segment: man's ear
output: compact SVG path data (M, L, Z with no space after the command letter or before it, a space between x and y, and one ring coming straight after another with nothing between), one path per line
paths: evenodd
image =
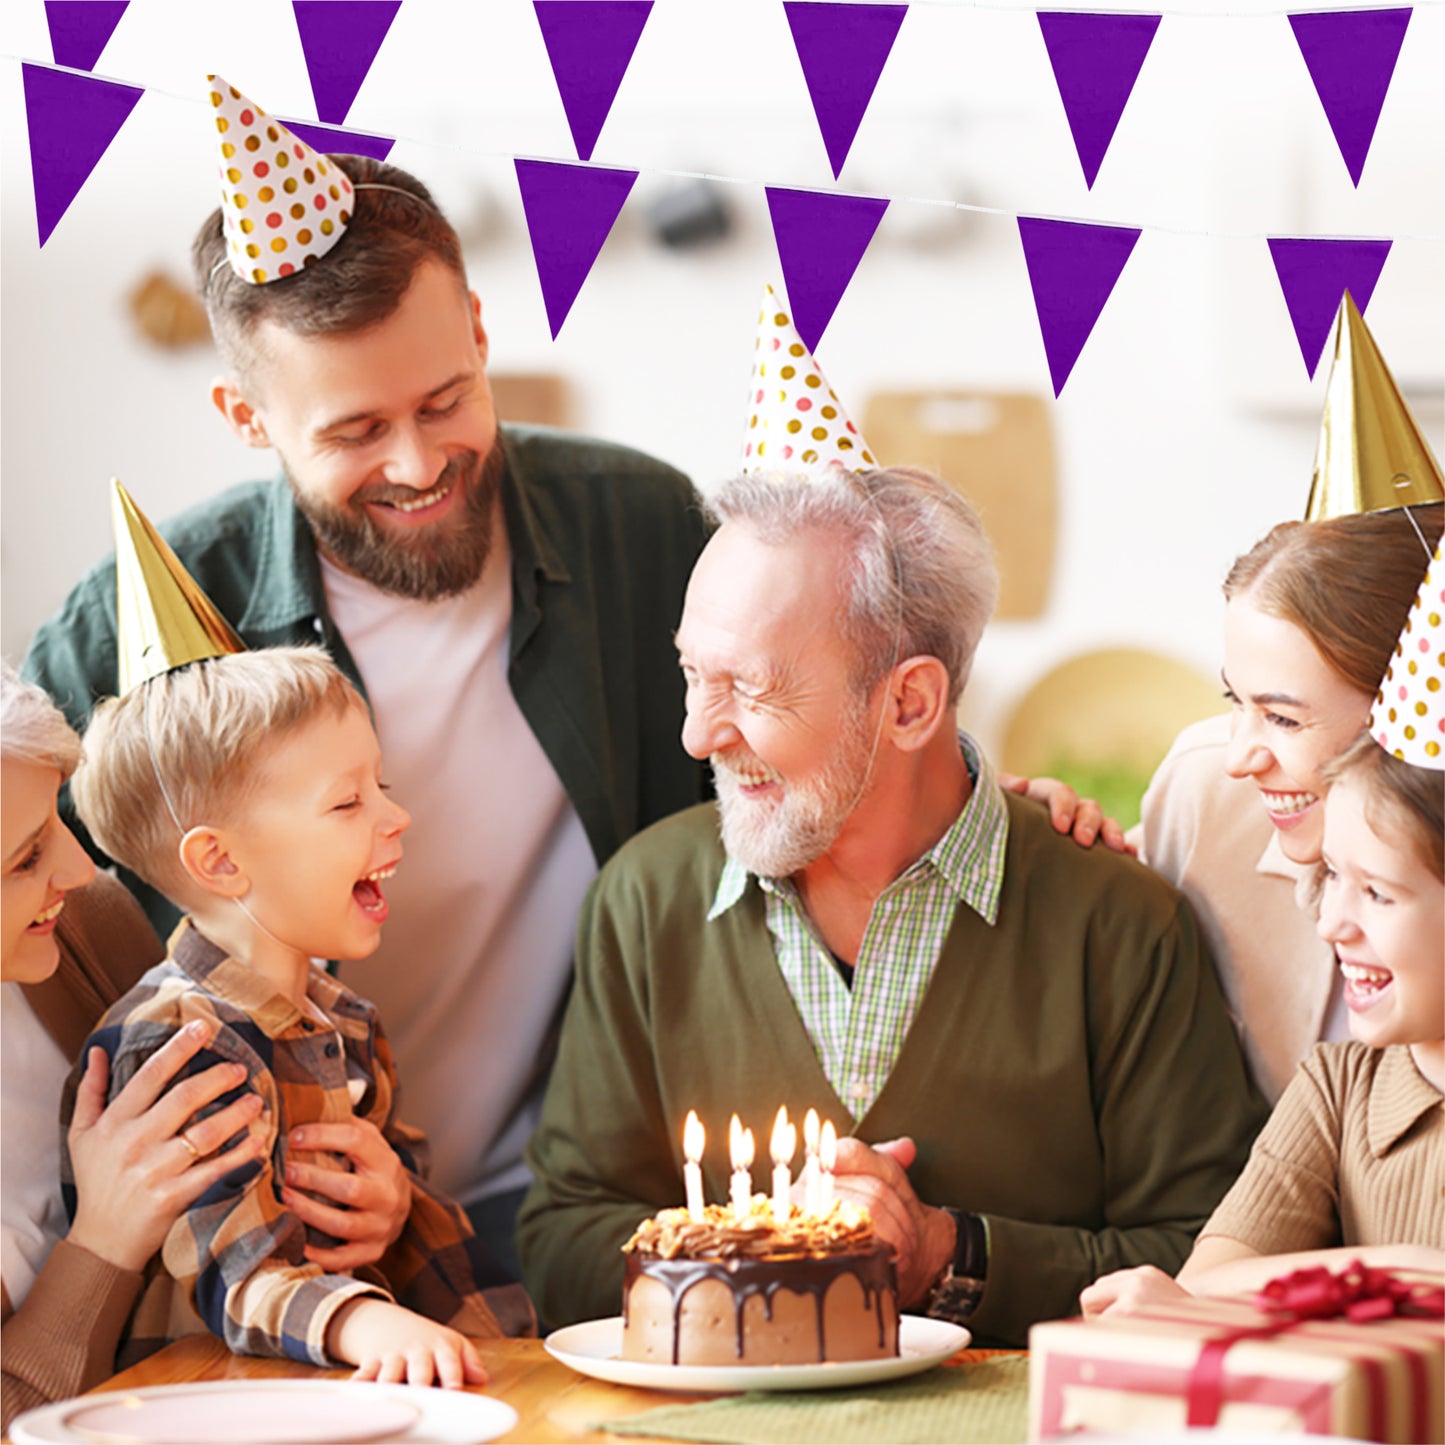
M217 897L234 898L243 896L250 888L249 878L232 857L225 834L221 831L208 825L197 825L184 835L179 844L179 858L189 877L200 887Z
M928 655L920 655L905 660L895 666L888 682L892 742L902 751L915 751L925 746L946 723L951 725L952 711L948 701L949 683L947 669L939 659Z
M479 294L469 290L468 294L472 312L474 337L479 349L483 366L485 366L488 358L489 343L486 331L482 321L482 306Z
M266 449L272 445L259 412L241 390L237 382L228 375L213 380L211 391L212 402L234 434L248 446Z

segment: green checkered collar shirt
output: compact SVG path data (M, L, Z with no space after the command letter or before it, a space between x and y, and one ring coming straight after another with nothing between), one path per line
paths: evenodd
M1004 873L1009 817L994 774L975 741L960 731L959 739L974 787L960 815L937 843L906 869L876 900L856 963L853 988L847 987L814 929L790 880L756 877L766 899L766 919L776 958L831 1085L859 1122L880 1092L895 1062L934 969L958 902L964 902L992 926L996 920ZM752 874L730 857L725 864L707 920L718 918L742 898Z

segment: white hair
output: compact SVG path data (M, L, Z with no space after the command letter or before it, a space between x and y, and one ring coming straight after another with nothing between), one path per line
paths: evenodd
M56 706L41 688L22 679L7 662L0 665L0 751L4 757L55 767L67 778L73 773L80 759L80 739Z
M790 541L811 530L842 536L848 556L843 582L845 605L840 627L856 651L854 682L860 692L869 693L901 658L924 655L937 658L949 673L949 705L956 704L969 675L979 641L997 602L999 583L993 549L976 511L955 489L922 469L900 467L855 473L834 466L821 474L748 474L728 480L707 501L716 520L745 526L771 545Z

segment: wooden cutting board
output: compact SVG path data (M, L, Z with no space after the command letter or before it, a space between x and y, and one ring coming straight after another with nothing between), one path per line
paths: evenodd
M1047 604L1056 555L1059 513L1055 456L1048 405L1042 395L959 390L876 392L867 403L862 429L870 447L883 465L916 465L942 476L978 509L997 552L1001 582L997 618L1022 621L1042 616Z

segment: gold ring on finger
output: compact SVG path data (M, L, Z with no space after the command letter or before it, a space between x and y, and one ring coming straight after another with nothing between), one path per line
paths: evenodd
M184 1129L178 1132L177 1137L185 1146L192 1157L197 1159L201 1157L201 1152L189 1137Z

